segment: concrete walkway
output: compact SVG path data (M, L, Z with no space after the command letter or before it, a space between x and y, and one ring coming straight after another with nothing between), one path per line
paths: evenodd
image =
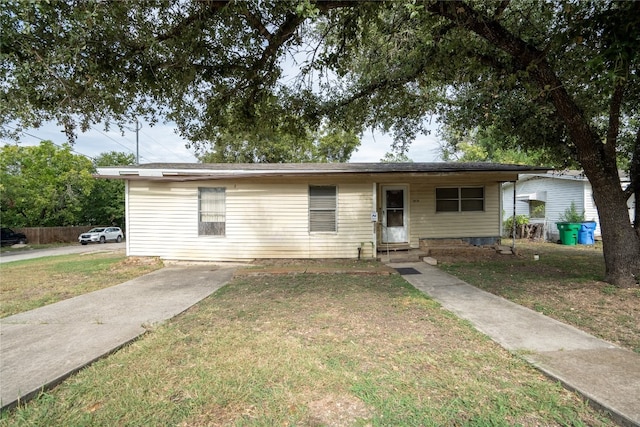
M593 404L610 412L615 420L622 425L640 426L640 355L596 338L573 327L474 287L428 264L418 263L391 263L389 267L413 269L417 272L401 270L405 279L415 287L431 297L459 317L470 321L477 329L508 350L517 353L547 375L587 398Z
M70 375L96 360L114 351L143 334L148 326L160 323L182 312L211 294L231 279L234 268L219 268L214 265L168 267L124 283L26 312L0 319L0 400L2 408L14 406L18 400L25 400L36 395L40 390L53 387Z

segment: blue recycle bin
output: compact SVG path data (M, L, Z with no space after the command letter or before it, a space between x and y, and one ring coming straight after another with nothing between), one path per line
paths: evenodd
M586 222L580 224L580 229L578 232L578 244L582 244L591 245L595 243L594 237L594 233L597 223L595 222Z

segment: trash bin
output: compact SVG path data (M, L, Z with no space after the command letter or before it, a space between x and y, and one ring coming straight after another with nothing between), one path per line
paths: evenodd
M595 243L594 237L594 233L596 226L596 222L585 222L580 224L580 229L578 233L578 244L590 245Z
M580 223L574 223L560 222L556 224L560 234L560 240L563 245L576 245L578 240L578 236L581 225Z

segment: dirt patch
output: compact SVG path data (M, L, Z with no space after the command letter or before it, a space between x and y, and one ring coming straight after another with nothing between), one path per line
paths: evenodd
M341 427L354 425L355 422L365 420L371 417L374 411L359 399L349 395L335 396L330 395L316 401L310 402L308 406L309 413L308 426L328 426Z
M502 261L516 259L521 259L523 256L516 250L515 254L502 254L492 247L480 247L474 250L460 251L451 250L451 251L444 253L435 253L430 256L438 261L438 263L443 262L466 262L489 261Z
M160 264L163 262L157 257L142 257L130 256L121 261L118 265L153 265Z

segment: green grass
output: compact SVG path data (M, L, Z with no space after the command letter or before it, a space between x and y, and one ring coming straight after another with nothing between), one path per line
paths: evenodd
M126 347L73 376L53 390L42 394L37 399L1 415L0 425L38 425L45 419L48 425L99 426L175 425L180 426L227 425L244 426L320 426L325 425L366 426L443 426L575 425L610 426L615 424L586 405L579 397L549 380L518 357L512 355L408 285L400 276L298 274L294 276L239 277L205 300Z
M128 259L120 253L98 253L49 257L0 264L0 318L39 307L89 292L118 284L147 273L162 267L160 261L138 262L134 259Z

